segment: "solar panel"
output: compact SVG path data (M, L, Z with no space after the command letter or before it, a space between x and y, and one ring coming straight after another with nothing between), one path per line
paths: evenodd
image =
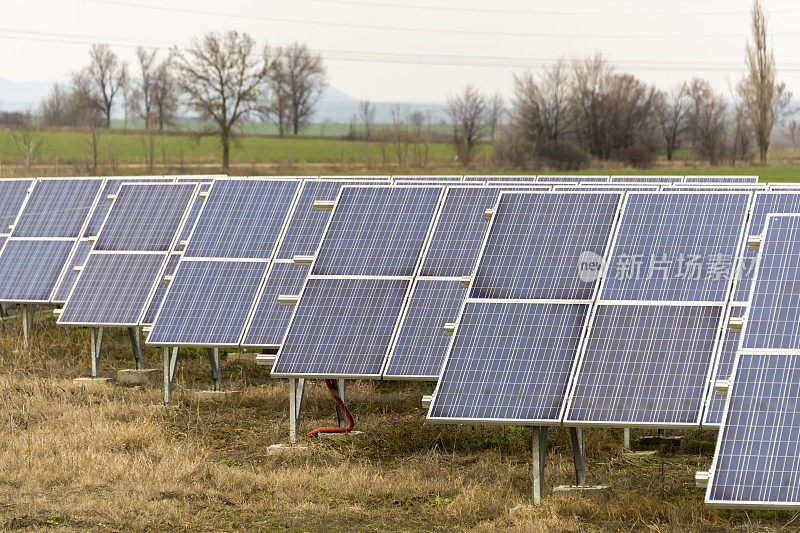
M607 301L668 301L723 302L727 300L736 258L741 241L750 198L749 192L661 193L631 193L627 195L610 257L607 273L600 291L600 299Z
M323 275L349 275L412 276L415 270L443 191L442 187L346 187L342 189L312 269L312 274Z
M478 298L551 299L592 299L599 272L584 269L594 265L604 257L622 196L618 193L526 192L507 193L503 192L471 286L470 296Z
M609 182L609 176L605 175L589 175L585 176L575 175L537 175L537 182L566 183L570 182L575 183L605 183Z
M38 179L15 225L12 233L13 237L77 238L94 203L103 183L103 179L85 178L74 179L70 178Z
M800 215L767 215L765 237L760 249L757 270L754 280L744 327L740 349L745 350L779 351L783 352L800 350Z
M22 240L8 239L0 255L0 302L48 302L69 257L74 244L73 240L54 239L44 240Z
M190 183L176 184L167 184L125 184L120 188L112 208L101 229L95 245L95 250L104 251L122 250L129 251L169 251L187 208L195 193L195 185Z
M705 183L758 183L759 179L758 176L730 176L714 175L702 176L698 175L696 176L685 176L685 182L690 183L698 183L696 182Z
M272 371L272 376L290 376L299 375L330 378L343 377L380 377L384 359L397 324L410 282L404 279L324 278L310 278L307 282L301 299L297 305L291 324Z
M184 258L179 264L146 342L153 345L226 346L238 346L246 321L269 263L264 261L188 260Z
M428 422L460 422L483 421L499 423L555 423L559 421L564 407L569 380L576 360L589 305L576 303L488 302L467 300L428 414Z
M319 181L363 181L365 180L373 182L385 182L387 183L391 181L391 175L324 175L319 177Z
M721 340L718 345L714 371L712 377L707 399L703 425L717 426L721 424L725 401L725 397L716 393L712 385L718 380L729 380L733 371L735 358L741 335L739 331L733 331L728 327L724 327ZM728 307L728 316L722 324L728 324L730 317L740 318L744 316L746 307L738 305Z
M78 266L83 266L92 248L92 243L87 240L79 240L66 269L53 297L53 302L58 303L64 303L67 299L78 277L78 273L73 270Z
M771 183L767 185L768 190L777 191L792 191L797 192L800 188L800 183Z
M392 345L384 376L388 378L437 379L441 370L451 338L444 334L444 324L455 323L467 293L459 280L418 278L415 282L402 316L397 336Z
M797 510L800 505L800 442L797 422L800 418L800 354L764 353L738 355L735 377L730 392L724 423L720 432L705 498L706 505L711 508L724 508L741 507Z
M209 184L213 182L216 179L220 179L228 177L225 173L220 175L199 175L179 176L175 178L175 181L179 183L184 182L189 182Z
M493 181L512 182L533 182L537 181L537 175L469 175L463 177L465 182L476 181L487 182L493 185Z
M611 175L609 181L612 183L656 183L663 184L683 182L683 176L672 176L668 175L656 176L649 175L631 176L621 176Z
M666 186L661 190L670 191L749 191L751 192L767 190L766 184L701 184L703 183L689 184L684 183Z
M252 179L223 179L215 181L201 212L184 253L185 257L242 258L270 259L285 221L286 215L294 200L300 181Z
M572 191L595 192L648 192L659 191L661 188L657 185L626 185L622 184L614 185L607 184L589 185L575 184L577 185L553 185L553 191Z
M175 250L177 251L181 249L181 242L188 240L201 211L205 200L204 196L198 195L193 202L181 230L178 241L175 245ZM198 190L204 193L209 191L211 186L210 182L205 183L200 183Z
M142 321L143 324L152 324L165 296L168 285L164 282L163 278L157 281L153 295L150 299L148 306ZM169 257L167 264L164 270L164 276L174 276L181 254L172 253Z
M299 295L310 270L310 266L296 265L290 262L273 262L261 292L252 317L244 335L242 346L278 346L282 342L291 318L293 307L278 304L278 295Z
M98 202L92 212L88 224L82 236L86 237L98 235L100 228L108 213L112 203L107 199L109 195L113 195L118 193L120 188L123 183L172 183L172 178L158 177L127 176L118 178L107 178Z
M395 183L411 182L415 183L428 182L458 182L462 181L462 175L420 175L418 176L392 176L392 181Z
M136 326L144 309L164 263L164 255L160 253L92 253L87 260L58 320L59 325L81 325L85 326L102 325Z
M699 425L717 337L722 315L722 306L655 305L600 305L596 308L577 373L564 423L568 425L649 426L689 427Z
M14 223L27 196L28 191L33 183L33 180L25 178L15 179L5 178L7 179L0 179L0 234L10 233L9 226Z
M800 213L800 191L794 192L765 192L757 192L754 197L749 220L747 227L746 235L760 235L764 232L767 215L771 213L782 214ZM738 303L747 303L755 269L755 264L758 252L743 246L740 256L740 264L737 270L737 280L734 288L732 300Z

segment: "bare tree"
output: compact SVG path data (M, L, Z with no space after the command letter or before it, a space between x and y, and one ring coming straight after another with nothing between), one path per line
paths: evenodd
M157 116L159 131L163 132L165 123L170 123L178 107L178 86L173 72L174 68L174 55L171 50L166 57L155 68L153 84L153 100L155 107Z
M687 94L691 104L688 113L689 127L693 144L699 155L716 165L724 147L724 143L727 126L727 106L722 96L714 92L709 83L705 79L695 78L686 85Z
M490 139L494 142L495 133L498 128L502 125L503 117L505 113L505 101L501 93L497 93L488 101L487 108L487 127L488 125Z
M513 111L514 127L523 139L535 146L551 141L558 142L564 138L570 121L570 91L568 74L564 62L560 61L537 76L530 72L514 76L514 88L515 98Z
M43 99L40 105L40 115L43 124L47 126L62 126L75 125L74 110L72 104L72 95L68 88L59 84L54 84L52 89L49 95Z
M141 139L147 165L149 170L153 169L155 154L155 137L152 132L156 117L156 105L155 101L157 78L157 65L156 60L157 50L149 51L142 47L138 47L136 51L139 67L139 78L132 86L130 92L131 108L135 115L143 119L144 123L144 134Z
M464 165L468 165L471 161L474 148L486 123L487 106L485 97L476 89L469 84L462 93L448 97L448 113L453 124L453 140L457 159Z
M786 121L786 124L784 130L785 134L789 137L793 147L796 150L800 144L800 122L794 117L795 111L793 111L790 113L793 117Z
M234 133L234 128L244 116L256 110L261 94L261 85L274 68L276 61L274 55L266 45L259 55L255 50L255 42L249 35L230 30L222 34L209 32L200 39L194 38L190 49L184 54L177 54L178 81L179 87L186 96L190 106L204 118L211 120L222 145L222 164L225 171L229 169L230 151L230 140Z
M16 150L24 162L26 175L30 175L31 166L42 150L44 143L44 133L42 127L37 124L35 118L29 110L28 112L22 114L21 120L16 126L9 129L11 140Z
M613 70L599 53L593 56L573 62L571 101L577 135L582 144L589 149L591 155L607 160L610 155L609 134L606 106L606 96Z
M732 117L731 140L731 165L734 166L737 160L737 154L740 160L747 160L753 140L753 132L749 120L748 114L742 101L736 101L734 107Z
M364 126L365 132L365 139L370 140L372 136L372 131L375 119L375 112L376 114L375 106L367 100L362 100L359 104L359 117Z
M746 57L747 73L738 88L754 131L756 142L759 148L759 157L762 164L766 162L772 130L781 113L789 104L791 93L786 89L785 84L777 82L774 51L768 42L766 17L760 0L754 0L751 16L752 41L746 45Z
M668 161L672 161L674 153L680 146L681 141L687 127L687 119L690 105L686 90L686 86L682 84L667 92L660 91L656 94L654 107L658 124L665 144Z
M289 95L287 91L287 85L285 77L285 71L281 69L278 62L278 65L273 71L266 81L267 90L264 93L263 101L258 110L264 121L273 121L278 129L279 137L283 138L288 130L291 120ZM277 56L282 53L280 49L276 51Z
M90 53L91 63L86 69L86 74L92 82L94 97L105 117L105 126L110 128L111 114L114 99L118 92L126 86L128 79L126 64L120 61L116 54L106 44L96 45L91 46Z
M275 75L282 85L282 89L288 97L289 114L291 121L293 134L297 135L313 114L317 103L325 86L325 70L321 55L311 53L305 44L295 43L284 50L280 57Z

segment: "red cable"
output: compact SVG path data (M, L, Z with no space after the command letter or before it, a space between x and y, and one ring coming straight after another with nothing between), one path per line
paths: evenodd
M310 437L315 436L321 433L346 433L351 431L354 426L354 419L350 411L344 403L334 387L331 380L325 379L324 381L335 403L343 410L348 421L348 425L345 427L322 427L314 430L306 435Z

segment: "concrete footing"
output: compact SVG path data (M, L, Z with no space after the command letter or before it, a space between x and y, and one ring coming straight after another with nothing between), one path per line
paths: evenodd
M254 352L234 352L227 354L227 361L231 362L235 361L250 362L256 363L256 358L258 354Z
M682 443L683 437L679 436L650 435L641 437L638 441L639 444L643 446L655 446L659 445L678 446Z
M294 444L273 444L268 447L267 451L267 455L273 455L300 453L308 448L304 445Z
M365 433L361 431L354 430L349 432L343 433L318 433L317 435L318 437L335 438L341 438L356 437L360 436Z
M78 378L74 378L73 381L74 384L84 385L91 384L108 384L112 383L115 379L108 377L95 377L97 378L89 377L80 377Z
M135 385L155 385L160 383L162 376L162 371L159 369L144 369L140 370L134 369L123 369L118 371L116 379L120 383Z
M240 391L234 391L202 390L194 391L194 397L199 401L225 401L233 399L240 395Z

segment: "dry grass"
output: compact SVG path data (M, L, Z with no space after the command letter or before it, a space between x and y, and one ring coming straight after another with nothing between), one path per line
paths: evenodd
M620 448L620 431L587 431L588 482L610 484L613 490L601 500L547 494L541 507L508 512L528 500L530 487L529 430L513 427L425 426L420 397L430 392L430 384L355 382L348 385L348 398L364 436L307 441L309 449L295 454L267 455L268 445L286 441L288 401L284 382L271 380L255 365L238 362L224 364L224 376L242 393L232 401L198 404L189 389L208 380L206 362L199 352L181 360L174 405L162 406L159 389L95 384L80 387L70 380L88 368L86 332L73 332L69 340L48 318L40 320L31 349L21 350L17 325L12 323L0 337L0 528L11 530L88 530L117 531L184 530L387 531L474 530L478 531L695 530L761 530L790 528L800 522L792 514L707 511L693 483L694 470L708 467L713 432L688 433L681 448L646 459L627 459ZM571 483L573 472L567 431L551 432L546 485ZM307 430L332 421L332 405L321 385L309 388L302 427ZM102 364L105 372L131 365L125 332L108 331ZM159 353L147 350L147 361L156 367Z

